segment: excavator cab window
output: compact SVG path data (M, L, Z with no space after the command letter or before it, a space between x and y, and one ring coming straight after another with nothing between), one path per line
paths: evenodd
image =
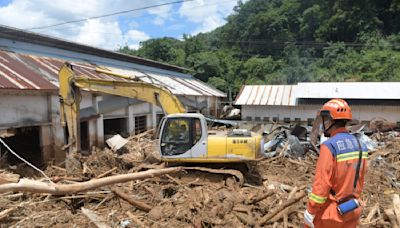
M162 155L177 155L182 154L188 151L200 140L201 136L201 127L199 119L187 118L170 118L165 120L166 121L162 130L161 141L161 151Z

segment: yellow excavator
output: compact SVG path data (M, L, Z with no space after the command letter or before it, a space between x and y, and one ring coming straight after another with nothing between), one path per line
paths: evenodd
M185 109L177 97L170 92L167 88L135 79L129 76L117 74L100 68L95 70L99 73L106 74L128 80L114 80L94 79L84 75L77 75L73 69L73 65L69 63L65 63L59 71L59 82L60 112L62 125L66 128L68 136L68 141L65 146L70 153L75 153L80 151L80 118L79 114L80 106L80 91L81 89L137 99L160 106L167 115L162 120L160 124L158 137L161 160L169 162L201 162L207 163L212 162L216 163L253 161L263 153L263 139L261 135L245 130L237 129L227 132L209 132L206 119L202 114L192 113L185 113Z

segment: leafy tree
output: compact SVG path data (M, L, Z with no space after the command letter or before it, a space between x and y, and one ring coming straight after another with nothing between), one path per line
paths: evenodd
M137 51L137 55L144 57L149 58L153 60L170 63L180 63L176 60L183 59L184 52L180 50L184 48L183 47L182 41L173 38L163 37L165 38L154 39L150 39L146 41L140 43L140 47Z
M139 50L132 50L126 46L119 49L120 52L189 68L193 71L194 76L230 94L237 94L243 84L293 84L298 82L317 81L400 81L400 0L267 0L249 0L244 3L239 1L232 14L227 17L227 23L211 32L198 34L194 36L184 35L182 40L167 37L147 40L141 43Z

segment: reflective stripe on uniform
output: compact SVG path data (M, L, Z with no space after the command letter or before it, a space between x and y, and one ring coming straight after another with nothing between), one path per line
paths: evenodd
M309 199L319 204L322 204L326 202L327 198L328 197L322 197L317 195L313 193L311 193L309 197Z
M350 152L342 154L337 155L336 159L337 159L338 162L350 160L354 159L358 159L359 157L359 151L353 151L355 152ZM362 154L362 158L368 158L368 152L363 152Z

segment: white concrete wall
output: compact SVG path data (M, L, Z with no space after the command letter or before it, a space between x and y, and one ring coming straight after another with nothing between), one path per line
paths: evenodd
M30 93L15 92L13 93L0 93L0 128L6 129L13 126L25 126L40 125L41 129L41 147L46 160L53 159L60 162L65 158L65 152L61 149L65 143L64 131L61 125L60 116L60 111L59 98L57 94L50 94L30 92ZM100 118L88 120L89 140L89 147L96 146L102 147L104 140L104 132L103 119L122 117L128 118L127 127L130 133L134 133L134 117L139 116L146 115L147 121L147 128L155 127L156 123L156 114L163 113L161 108L148 103L141 103L102 114ZM83 91L80 105L82 110L84 108L93 107L97 112L98 108L98 102L102 100L103 96L94 97L92 93ZM216 107L216 98L197 97L198 101L209 100L209 108L213 109ZM211 108L210 105L215 106Z
M0 127L4 126L8 126L12 125L17 126L22 124L37 123L49 122L47 103L47 95L43 94L44 95L8 95L0 94L0 112L1 110L0 119Z
M55 94L52 95L43 93L25 93L21 92L17 93L6 93L2 92L0 95L0 128L18 127L39 126L40 128L40 144L45 162L52 159L59 161L63 160L65 157L65 153L60 149L64 144L64 134L63 129L61 126L59 108L59 97Z
M305 121L309 118L315 118L317 111L322 107L319 105L301 105L297 106L242 106L242 119L245 121L248 116L252 117L253 122L256 117L260 117L262 121L264 117L269 117L271 121L273 117L279 117L280 122L284 120L282 118L289 117L293 122L295 118L299 118L303 121ZM363 121L369 121L375 117L383 117L389 121L394 122L400 121L400 106L363 106L353 105L352 108L353 115L353 119Z

